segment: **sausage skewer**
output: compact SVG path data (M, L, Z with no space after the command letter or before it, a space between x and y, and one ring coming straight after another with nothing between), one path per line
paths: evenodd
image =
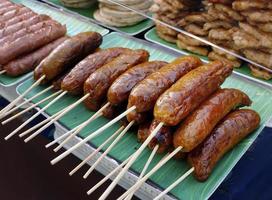
M224 81L232 72L232 68L229 66L219 61L216 61L209 64L201 66L189 72L181 78L167 90L159 97L154 108L154 119L160 122L154 130L148 137L142 145L133 155L131 159L106 190L99 199L100 200L105 199L116 185L121 178L126 172L133 163L138 157L144 149L155 136L160 129L165 125L170 126L175 126L179 123L192 111L199 106L201 102L205 100L208 96L215 92ZM175 149L174 153L178 149L179 151L184 147L180 146ZM176 155L169 154L169 157Z
M0 73L0 75L6 73L6 70L1 70Z
M154 87L146 87L145 90L149 90L153 88L153 90L151 93L154 97L154 93L156 93L155 95L161 94L162 93L168 88L178 79L189 71L197 67L202 63L199 59L200 58L189 56L185 56L187 57L179 58L172 63L163 67L156 73L155 72L156 76L152 74L146 78L150 78L150 84L160 85L164 85L164 87L160 87L158 91L154 90ZM91 134L83 140L57 157L51 161L51 164L55 164L64 158L76 149L82 145L96 136L100 134L106 129L111 126L136 109L136 105L128 108L125 112L116 117L107 124L106 124ZM159 80L162 79L164 80Z

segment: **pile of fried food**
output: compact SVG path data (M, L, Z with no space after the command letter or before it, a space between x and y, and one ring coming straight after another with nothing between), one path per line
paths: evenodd
M99 0L99 9L95 11L94 16L95 19L107 25L108 25L116 27L122 27L131 26L136 24L146 19L142 16L134 12L123 7L106 0ZM117 2L127 6L143 13L148 13L150 8L152 4L152 0L114 0Z
M10 76L18 76L31 71L56 47L68 38L65 36L66 32L66 27L46 15L40 15L34 12L30 9L21 5L13 3L9 1L1 0L0 3L0 21L1 25L0 32L0 69Z
M60 0L60 1L64 6L72 8L89 8L94 4L96 3L96 0Z
M197 36L201 37L210 41L233 52L241 55L264 66L272 69L272 2L268 0L200 0L196 1L182 0L165 1L159 0L154 0L155 4L151 7L151 11L154 13L154 17L173 26L180 28ZM202 55L207 56L213 60L220 59L230 63L235 67L240 67L242 63L239 59L218 49L210 47L199 41L176 32L167 27L157 24L157 32L160 37L170 42L175 43L181 48ZM249 65L253 75L268 80L272 78L272 74L253 65Z

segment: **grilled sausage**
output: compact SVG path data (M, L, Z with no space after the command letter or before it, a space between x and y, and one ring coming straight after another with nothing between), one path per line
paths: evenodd
M112 60L117 57L121 54L130 51L130 49L118 47L114 48L111 48L99 51L90 55L76 65L72 70L65 78L62 83L62 88L72 94L79 94L83 93L83 89L84 83L89 76L95 71Z
M229 114L216 126L210 135L206 138L204 142L200 144L197 148L190 152L188 157L189 161L194 168L194 173L197 180L201 181L205 181L210 175L217 162L230 150L239 142L258 127L260 122L260 116L255 111L251 110L244 109L235 111Z
M41 61L54 49L59 45L65 40L69 37L62 37L46 45L35 51L25 55L19 57L5 65L4 68L6 70L6 74L10 76L18 76L29 72L33 70L37 66L38 66Z
M218 89L225 79L230 75L232 71L232 67L222 62L218 61L214 61L209 64L199 67L193 70L180 79L159 97L154 108L154 116L158 121L162 122L166 125L171 126L176 126L182 120L192 111L199 106L201 102L202 102Z
M60 37L64 36L66 32L66 28L60 24L53 24L55 25L45 27L35 32L31 33L19 38L8 45L3 45L5 46L0 47L0 64L4 65L15 58L27 53L28 53L49 43Z
M173 140L173 132L172 127L167 126L163 126L158 132L148 145L149 148L152 149L157 145L159 145L159 147L157 151L157 153L163 153L170 149L171 146L172 148ZM150 126L148 133L148 135L150 135L158 125L160 122L156 120L153 120Z
M112 119L119 115L121 112L125 110L126 106L123 104L117 106L113 105L110 104L110 105L103 110L102 113L103 116L108 119Z
M97 70L92 74L90 76L86 81L84 85L84 92L85 94L89 93L90 94L89 98L87 98L85 102L91 101L92 102L98 102L105 98L107 94L108 89L115 79L127 70L132 67L140 63L147 61L149 57L149 53L147 51L143 50L136 50L129 53L123 54L119 56L112 61Z
M70 71L70 70L67 71L61 74L56 78L52 81L53 89L56 90L61 90L61 84L64 79L68 74Z
M177 130L174 134L174 147L182 146L184 148L181 150L188 152L195 148L197 146L207 137L218 122L232 110L238 107L247 106L251 105L251 101L247 95L241 91L236 89L220 89L206 100L183 121Z
M32 33L41 29L45 27L52 26L53 26L58 22L56 22L52 20L47 20L49 21L40 22L29 27L24 28L14 33L4 37L0 39L0 46L4 45L8 45L4 43L10 43L17 39L26 35Z
M130 94L129 99L129 105L135 105L138 112L144 112L152 109L158 97L175 82L181 77L193 69L201 65L201 62L199 58L192 56L186 56L177 59L170 64L166 65L156 72L150 75L142 81L135 87L133 89Z
M148 138L149 134L149 130L151 123L151 121L147 121L139 125L139 127L137 133L137 137L138 141L142 143Z
M44 21L51 19L49 16L45 15L37 15L39 16L34 16L28 19L12 25L0 30L0 38L2 38L6 36L16 32L20 30L28 27L39 22Z
M153 61L149 62L146 62L138 65L128 70L116 79L109 89L107 97L108 97L108 100L111 104L118 105L128 100L129 94L136 84L137 84L149 75L154 72L158 70L163 66L167 64L166 62L160 61Z
M69 68L75 64L80 60L92 52L102 43L102 37L99 33L93 32L86 32L84 33L80 33L66 40L49 54L49 56L44 59L40 65L42 65L43 73L46 77L46 80L49 81L53 79L63 72L64 71L68 70Z
M140 112L142 113L135 111L137 110L135 110L131 111L130 113L128 113L126 117L128 122L134 121L136 124L140 124L146 121L148 116L151 114L149 112L151 111L144 112ZM127 108L129 108L133 106L134 105L130 105L130 103L128 103Z
M10 19L6 21L0 21L0 29L3 29L7 27L23 21L33 17L36 16L37 16L37 14L33 12L29 12L25 13Z

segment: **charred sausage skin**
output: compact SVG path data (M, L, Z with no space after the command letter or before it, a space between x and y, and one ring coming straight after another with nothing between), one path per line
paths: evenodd
M229 114L217 125L209 136L195 149L189 153L188 159L194 169L194 173L197 180L201 181L205 181L210 175L217 162L230 150L238 143L259 126L260 122L260 118L259 114L252 110L242 109L233 112Z

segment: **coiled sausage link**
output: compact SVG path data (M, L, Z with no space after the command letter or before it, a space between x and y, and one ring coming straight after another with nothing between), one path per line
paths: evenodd
M184 76L180 79L159 97L154 108L154 115L155 119L169 126L176 126L182 120L192 111L199 106L201 102L202 102L218 89L225 79L230 75L232 71L232 67L222 62L218 61L214 61L206 65L204 65L193 70Z
M206 138L204 142L199 145L196 149L189 153L188 159L194 169L194 173L196 178L200 181L205 181L210 175L217 162L230 150L250 133L258 127L260 122L260 118L259 114L252 110L242 109L244 110L238 110L231 113L224 118L214 129L210 135Z
M184 148L181 150L188 152L195 148L198 145L207 137L218 122L232 110L238 107L245 106L249 106L251 103L251 101L247 95L241 91L236 89L220 89L206 100L183 121L177 130L174 134L174 147L182 146Z

